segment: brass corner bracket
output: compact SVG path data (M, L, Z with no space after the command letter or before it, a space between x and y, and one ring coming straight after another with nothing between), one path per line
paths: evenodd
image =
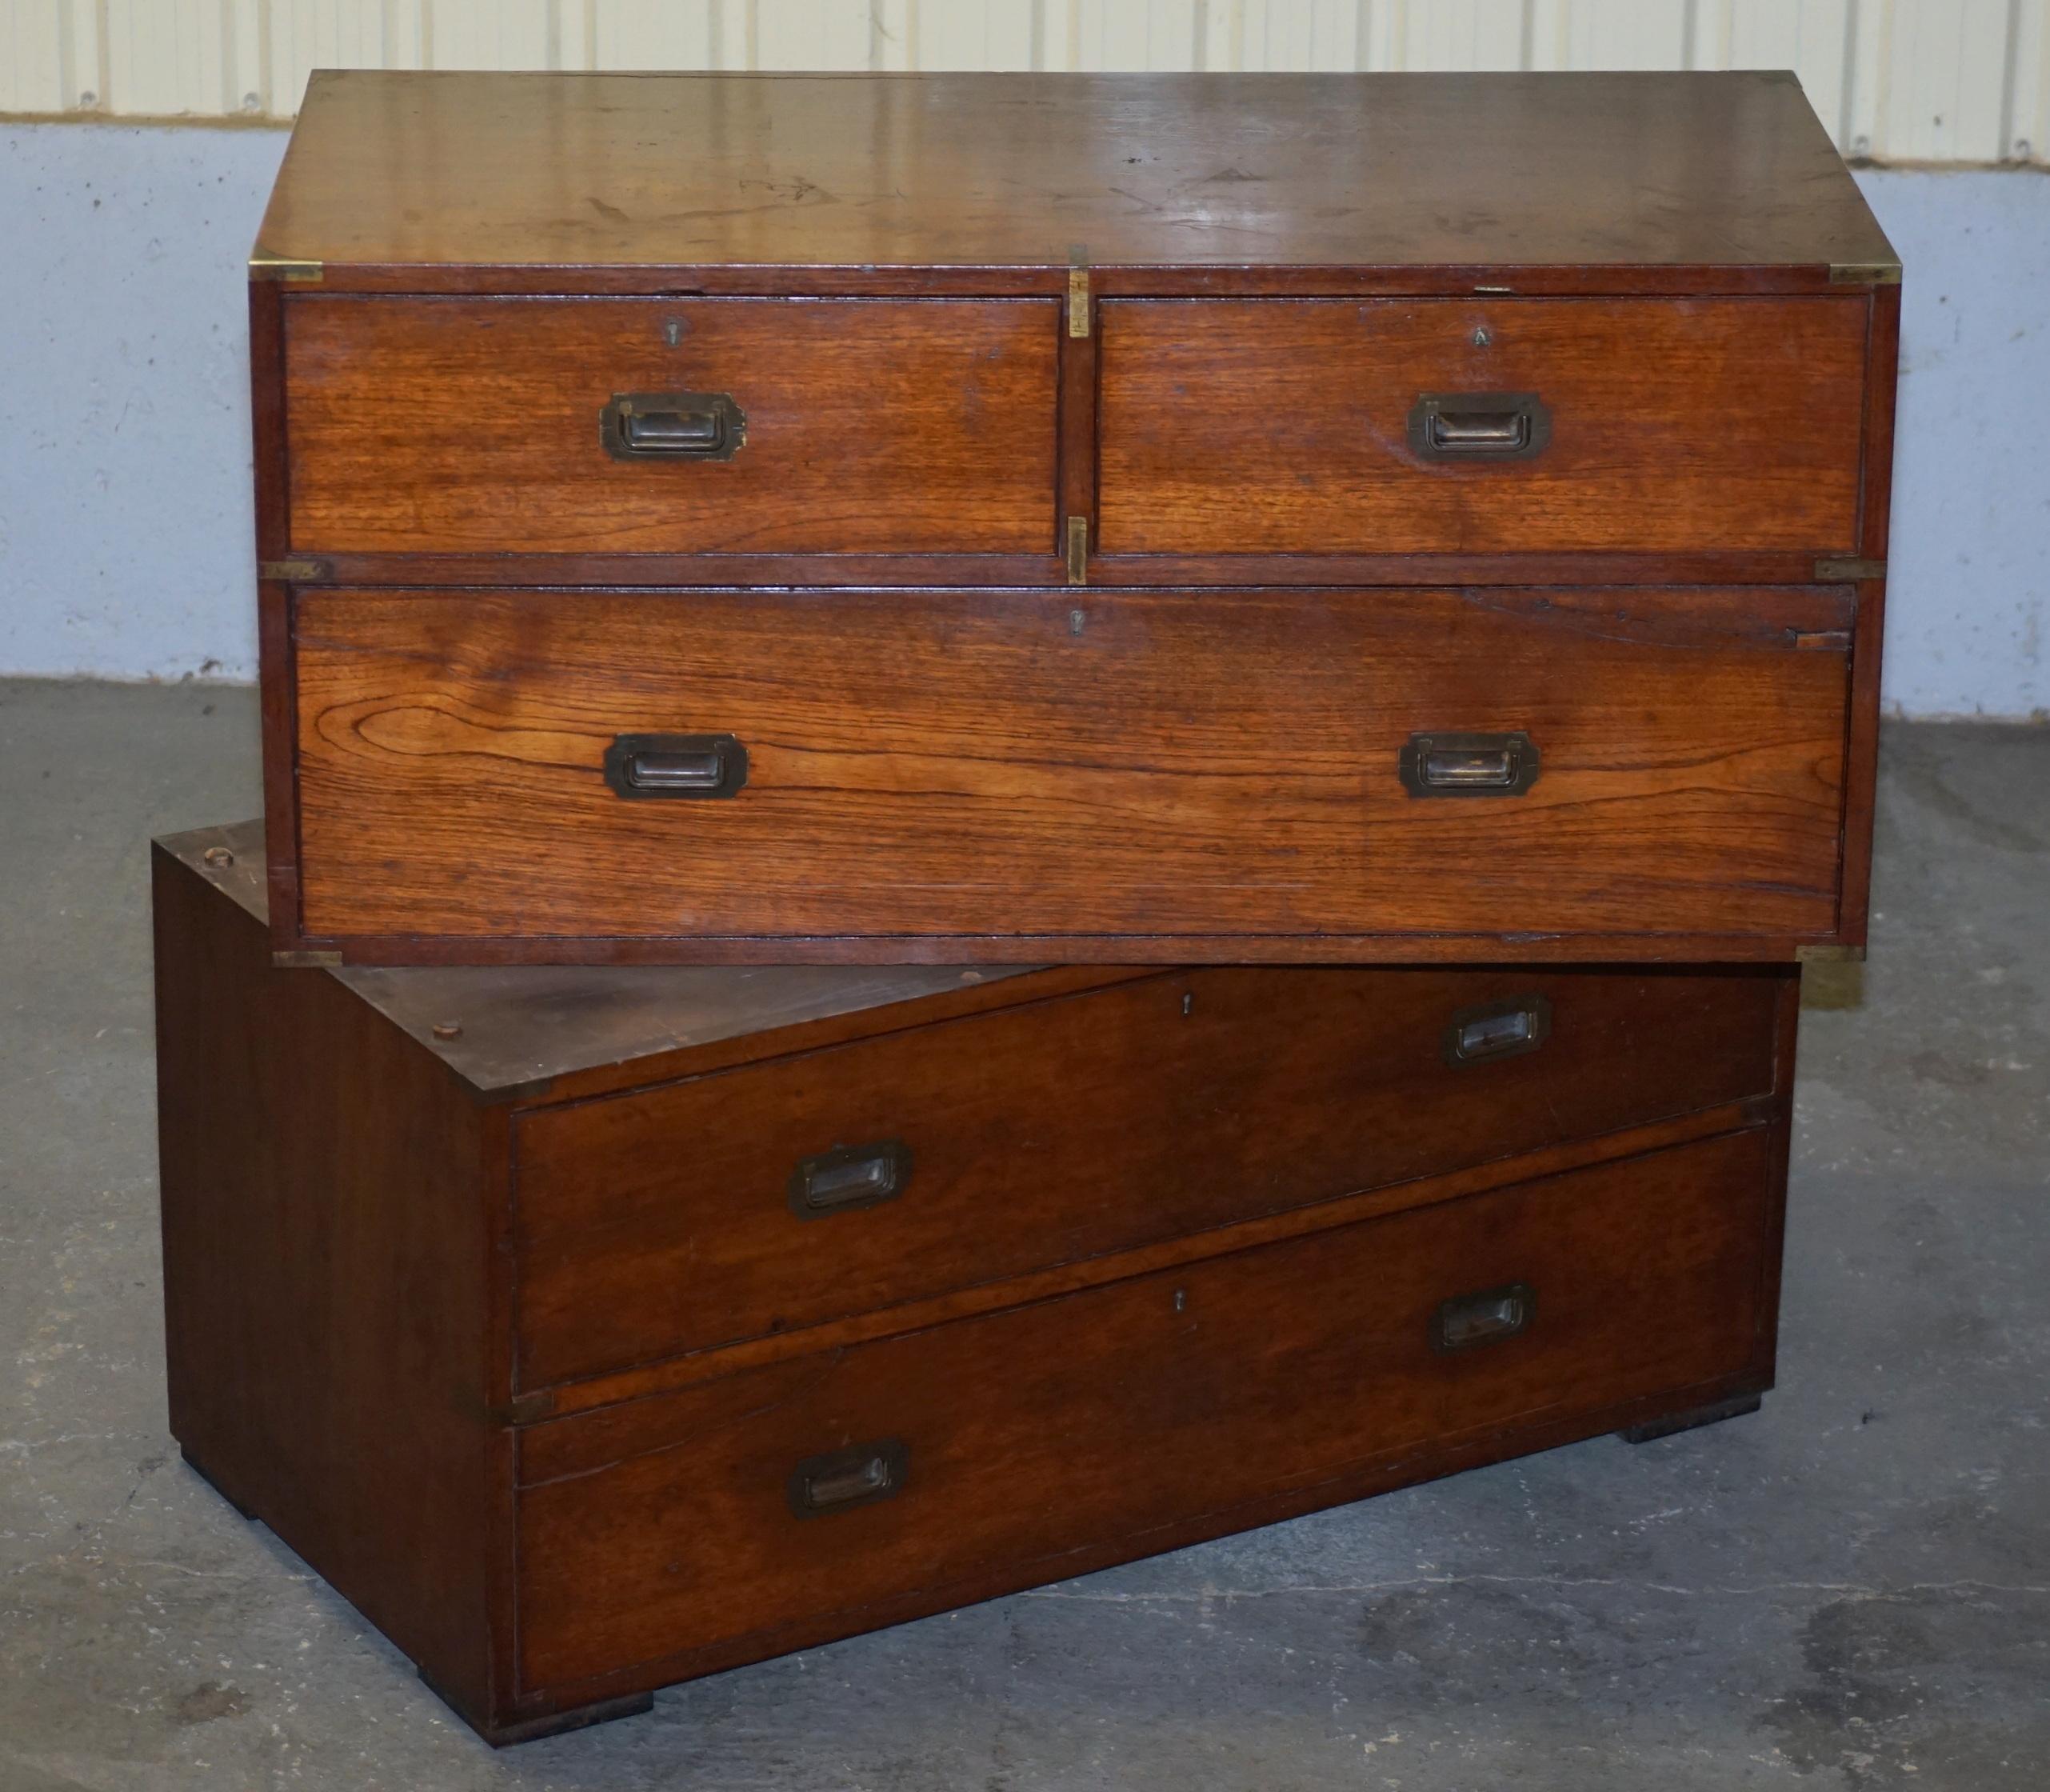
M249 258L248 271L250 280L266 280L317 284L324 279L324 264L322 261L278 257L272 254L259 247Z
M1886 576L1887 563L1884 559L1841 557L1824 557L1815 561L1813 577L1819 582L1859 582L1883 580Z
M1079 243L1070 246L1066 305L1066 334L1073 338L1086 338L1090 334L1090 283L1087 262L1087 246Z
M1067 326L1069 337L1082 339L1090 335L1090 288L1089 272L1085 267L1072 267L1069 274L1067 300Z
M1067 582L1071 586L1086 584L1089 525L1086 518L1074 516L1067 520L1065 554Z
M1902 282L1902 267L1898 262L1848 262L1830 264L1828 278L1832 285L1899 286Z
M330 569L327 562L314 558L290 558L275 561L259 561L258 570L260 581L266 582L298 583L322 580L329 575Z

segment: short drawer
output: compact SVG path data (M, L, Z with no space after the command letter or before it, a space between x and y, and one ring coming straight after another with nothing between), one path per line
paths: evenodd
M893 1034L777 1062L522 1116L515 1138L518 1378L528 1388L880 1308L1202 1230L1249 1217L1771 1092L1779 974L1268 969L1184 973Z
M399 298L299 295L286 304L286 397L292 546L312 553L666 554L1053 553L1057 307L1050 301L721 299Z
M470 941L625 939L779 962L793 941L861 938L871 957L1057 958L1084 938L1115 962L1236 958L1275 938L1301 955L1412 957L1419 936L1546 934L1585 942L1533 954L1600 959L1616 934L1676 936L1768 942L1828 937L1836 922L1852 598L1841 586L1744 590L1056 593L1021 591L302 592L296 611L298 831L304 927L310 936L445 936Z
M1850 295L1772 298L1106 301L1101 306L1100 550L1105 554L1501 553L1775 550L1854 552L1857 535L1868 298Z
M1430 1453L1497 1430L1509 1454L1517 1425L1585 1414L1747 1373L1769 1345L1773 1171L1768 1134L1755 1130L1229 1256L990 1316L770 1366L525 1430L519 1438L517 1654L523 1687L570 1684L630 1666L650 1685L690 1671L693 1651L738 1660L872 1626L887 1602L917 1594L920 1610L959 1602L948 1588L1028 1586L1092 1565L1088 1551L1145 1554L1173 1526L1212 1514L1209 1531L1238 1528L1233 1510L1297 1489L1305 1506L1349 1496L1312 1490L1378 1458L1409 1458L1405 1479L1430 1473Z

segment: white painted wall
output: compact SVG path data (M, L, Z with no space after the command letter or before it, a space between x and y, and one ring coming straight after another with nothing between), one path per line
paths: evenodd
M127 677L254 676L253 525L246 314L246 258L286 141L283 132L58 124L0 127L0 671Z
M255 670L242 264L285 139L275 130L41 124L0 127L0 673L248 678ZM1859 177L1908 268L1885 687L1888 705L1911 714L2027 715L2050 710L2050 457L2041 421L2050 388L2050 178L2027 171L1867 171Z
M2050 406L2050 177L2022 172L1871 172L1858 178L1906 269L1884 685L1885 701L1907 714L2050 717L2050 435L2041 422Z

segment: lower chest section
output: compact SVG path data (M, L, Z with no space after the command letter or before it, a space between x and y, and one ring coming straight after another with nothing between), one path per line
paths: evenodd
M1772 1356L1793 980L1784 972L1269 968L1181 970L665 1085L528 1111L513 1122L514 1371L523 1407L553 1413L516 1431L512 1560L520 1695L572 1703L737 1664L1766 1385Z

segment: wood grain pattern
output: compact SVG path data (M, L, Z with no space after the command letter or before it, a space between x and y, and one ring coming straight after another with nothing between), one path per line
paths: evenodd
M497 1618L497 1574L486 1540L509 1494L502 1438L486 1414L503 1392L490 1388L486 1202L503 1194L488 1177L488 1120L424 1053L326 973L273 970L263 926L162 846L153 851L160 1169L170 1430L226 1496L262 1518L467 1711L486 1711L507 1683L494 1663L510 1630Z
M1055 530L1057 305L1029 301L402 299L295 294L286 300L286 394L291 451L290 540L300 552L1051 553ZM745 415L745 445L727 462L621 462L601 446L599 412L616 394L678 391L729 393Z
M695 1076L863 1038L879 1025L931 1024L1026 1002L1074 994L1161 972L1117 966L666 967L623 970L554 966L506 969L468 965L398 969L376 965L335 970L338 981L439 1062L478 1099L506 1102L582 1099L640 1084ZM265 824L252 820L162 837L162 850L259 923L268 923Z
M1062 267L1078 241L1096 265L1758 265L1781 268L1892 259L1891 250L1794 79L1776 74L637 75L346 73L315 74L259 238L270 254L376 266L560 267L659 278L674 268L849 268L868 278L908 266Z
M884 587L929 585L1043 586L1065 585L1065 567L1060 556L889 554L338 554L318 557L319 574L298 582L337 586L732 587L745 585ZM1791 585L1812 580L1817 558L1812 552L1720 550L1682 554L1646 553L1294 554L1128 554L1093 560L1090 583L1117 588L1170 589L1303 583L1330 586L1403 586ZM1093 515L1093 475L1073 494L1067 514ZM1086 444L1077 457L1088 473L1094 463Z
M350 967L529 967L538 965L615 969L683 965L708 967L958 966L965 957L990 965L1036 965L1056 957L1076 972L1113 967L1137 971L1178 964L1449 966L1501 962L1675 966L1712 963L1755 967L1794 962L1807 950L1839 944L1834 929L1747 934L1662 932L1642 925L1593 935L1578 932L1306 934L1040 934L641 935L361 934L295 936L279 953L311 950Z
M1132 942L1128 962L1173 961L1206 936L1313 936L1327 957L1344 958L1349 935L1568 934L1600 957L1606 935L1652 931L1729 941L1827 933L1833 924L1840 840L1848 598L1837 588L1761 591L1070 593L473 594L301 592L297 617L305 926L312 934L524 938L753 940L758 962L779 958L778 938L973 937L973 960L995 935ZM727 802L621 802L601 780L601 754L616 733L726 731L749 743L750 782ZM1537 787L1517 799L1417 801L1398 782L1397 754L1413 730L1529 729L1544 757Z
M1241 1250L1306 1236L1338 1226L1488 1193L1519 1182L1570 1173L1593 1165L1701 1140L1768 1122L1786 1111L1785 1096L1780 1094L1727 1104L1610 1134L1549 1144L1531 1152L1369 1189L1307 1206L1280 1209L1213 1231L1166 1239L1104 1257L1082 1259L817 1325L801 1332L772 1333L714 1350L666 1358L518 1396L513 1409L522 1422L601 1409L800 1355L840 1350L1049 1298L1062 1298L1139 1274L1204 1261L1225 1250Z
M864 1606L998 1570L1013 1586L1062 1577L1076 1542L1117 1536L1136 1554L1160 1526L1335 1475L1365 1461L1736 1372L1749 1363L1759 1324L1760 1259L1772 1196L1765 1134L1757 1131L1205 1263L989 1318L763 1370L522 1432L520 1450L520 1666L523 1686L577 1682L632 1662L653 1678L679 1653L817 1614L824 1586L845 1629L862 1628ZM891 1437L909 1446L906 1482L894 1498L806 1522L784 1504L785 1476L812 1454ZM1536 1288L1536 1316L1523 1334L1448 1355L1433 1350L1430 1318L1446 1298L1518 1281Z
M679 1678L1765 1386L1771 1380L1772 1249L1784 1158L1793 980L1781 972L1549 974L1560 1051L1436 1074L1413 1033L1433 1034L1443 1004L1529 983L1530 970L1164 974L1080 990L1053 971L801 1018L753 970L698 973L729 988L710 1008L736 1015L759 994L764 1043L864 1035L741 1070L567 1105L530 1089L480 1101L454 1069L452 1042L410 1038L407 1002L364 992L355 973L273 967L248 829L180 835L155 850L159 1073L172 1427L194 1462L359 1606L486 1738L504 1743L638 1708L630 1696ZM977 1037L1015 1025L1017 1044L985 1054L1025 1089L1053 1090L1096 1157L1095 1200L1157 1235L1229 1205L1212 1154L1269 1203L1289 1174L1347 1162L1377 1113L1372 1161L1391 1173L1543 1131L1537 1150L939 1294L521 1397L512 1393L515 1270L534 1270L520 1203L546 1187L513 1158L511 1122L587 1157L588 1189L613 1161L650 1252L662 1249L677 1196L649 1170L678 1101L706 1129L669 1142L677 1166L699 1152L744 1173L786 1145L766 1129L850 1114L891 1082L937 1093L925 1167L937 1170L990 1094ZM896 1543L784 1562L757 1587L752 1556L771 1548L751 1466L901 1396L919 1427L913 1491L934 1487L933 1576ZM1483 1354L1418 1362L1410 1326L1434 1299L1509 1274L1540 1278L1540 1329ZM490 973L503 1031L547 1041L576 1004L570 978L541 971L522 1023L513 975ZM565 1068L576 1087L618 1087L740 1047L715 1039ZM1107 1217L1019 1182L1007 1195L1045 1224L1037 1255L1055 1256ZM1569 1131L1764 1083L1772 1089L1617 1132ZM1456 1074L1489 1092L1478 1119L1429 1121ZM1057 1143L1040 1156L1041 1175L1090 1181L1077 1148ZM1045 1492L1024 1526L1007 1462ZM877 1298L876 1258L847 1250L845 1270ZM977 1266L930 1230L899 1243ZM984 1212L1001 1248L1020 1236L1011 1215ZM1187 1084L1161 1095L1159 1057ZM559 1394L581 1416L545 1420ZM577 1049L601 1060L603 1028ZM1016 1006L976 1018L962 1002Z
M1101 538L1104 554L1429 553L1852 550L1857 540L1867 297L1850 293L1832 298L1674 300L1471 298L1463 301L1106 301L1101 306ZM1529 459L1464 464L1419 459L1406 438L1409 410L1424 393L1537 392L1552 412L1552 440Z
M1879 738L1886 583L1883 576L1858 585L1859 622L1854 648L1846 757L1846 841L1840 924L1846 943L1862 946L1867 938ZM1884 569L1887 559L1894 462L1895 401L1899 370L1901 292L1894 286L1874 293L1869 338L1864 465L1865 530L1860 553Z
M1776 978L1765 975L1228 969L1185 974L913 1030L612 1099L553 1106L520 1119L515 1133L520 1386L526 1390L847 1316L1221 1226L1252 1216L1772 1092ZM792 1214L785 1195L796 1162L833 1146L900 1141L913 1156L907 1188L887 1204L809 1219ZM1441 1054L1445 1028L1472 1006L1531 997L1550 1004L1551 1036L1533 1053L1454 1066Z
M1829 262L1620 264L1598 260L1563 264L1415 263L1376 266L1225 264L1092 266L1092 292L1099 298L1466 298L1483 289L1531 297L1832 295L1893 282L1898 264L1870 278L1834 278ZM318 286L326 294L535 297L660 296L682 290L693 298L1061 298L1068 284L1065 266L644 265L609 263L569 268L548 264L414 263L327 263Z
M1777 994L1774 1054L1776 1086L1783 1094L1769 1123L1768 1175L1778 1196L1770 1203L1760 1274L1759 1310L1760 1317L1751 1371L1758 1386L1770 1386L1774 1375L1780 1315L1787 1189L1795 1115L1797 1048L1801 1005L1802 974L1797 968L1793 974L1781 978Z
M524 1697L533 1708L573 1707L598 1698L665 1685L833 1642L1056 1579L1067 1579L1520 1456L1678 1418L1687 1418L1724 1404L1752 1410L1772 1381L1747 1369L1720 1374L1688 1389L1636 1395L1604 1408L1556 1407L1510 1426L1486 1428L1422 1448L1354 1463L1326 1478L1266 1492L1237 1504L1171 1520L1142 1534L1080 1544L1061 1556L1058 1572L999 1560L947 1585L887 1595L858 1609L812 1610L766 1629L689 1647L656 1662L616 1668L585 1682L549 1687Z

